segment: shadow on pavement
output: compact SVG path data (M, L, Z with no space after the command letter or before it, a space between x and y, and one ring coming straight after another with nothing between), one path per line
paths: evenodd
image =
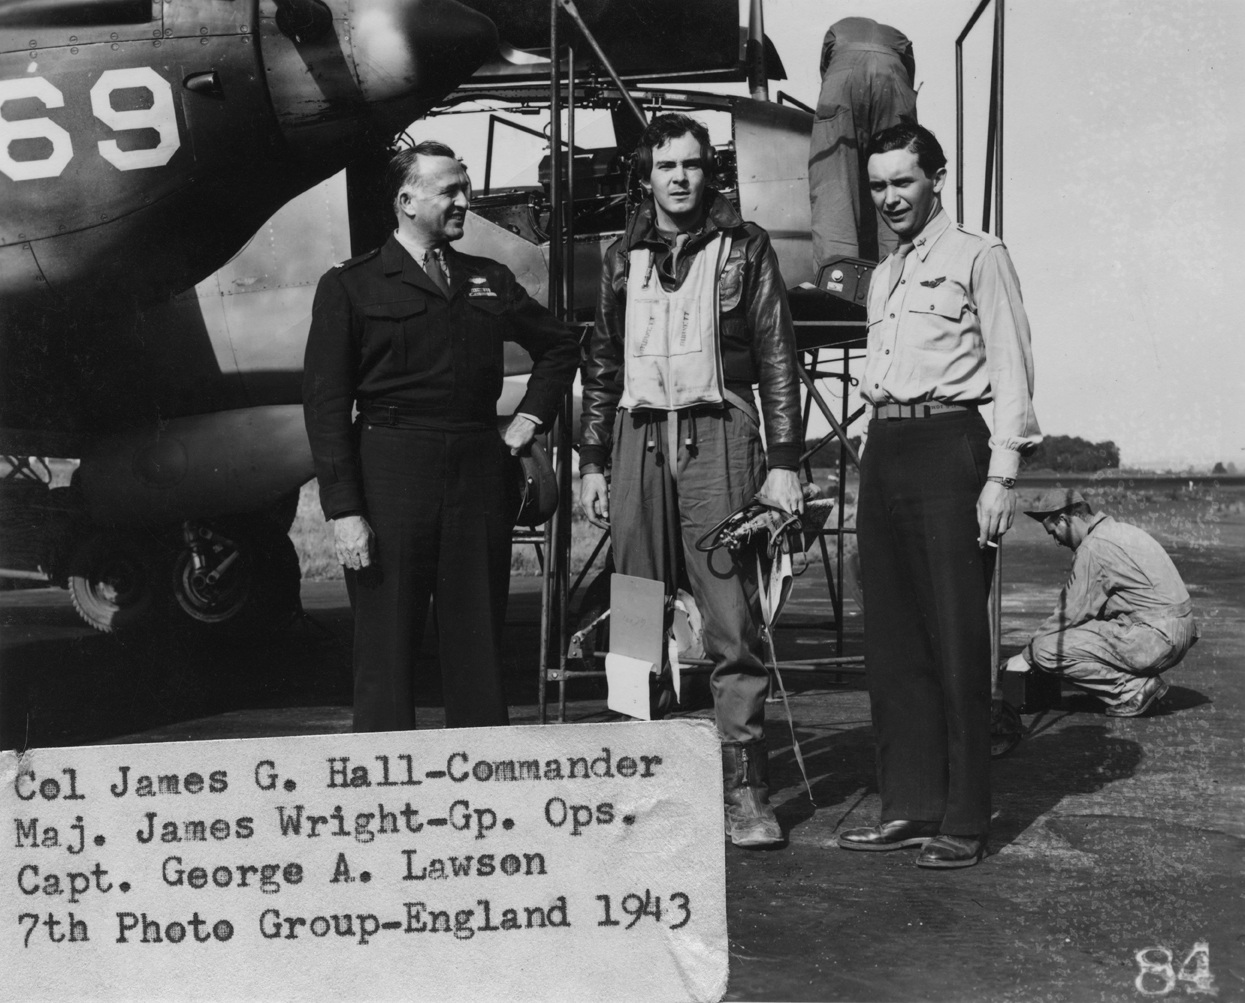
M989 851L996 852L1013 841L1039 818L1053 810L1068 796L1096 793L1108 785L1133 776L1145 754L1139 743L1112 733L1107 724L1089 723L1069 725L1043 732L1022 742L1010 756L994 762L992 773L994 815Z

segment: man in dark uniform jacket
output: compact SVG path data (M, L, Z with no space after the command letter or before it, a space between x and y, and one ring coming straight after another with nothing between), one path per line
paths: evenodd
M429 141L394 155L385 182L399 227L381 248L332 268L318 284L305 360L304 394L305 416L325 517L333 521L336 552L355 594L354 731L414 728L413 674L430 596L435 595L447 727L502 725L509 723L498 655L508 593L513 490L507 490L506 455L526 448L538 427L552 421L578 366L578 348L574 333L529 296L508 268L490 259L455 253L448 244L462 237L470 190L467 173L451 149ZM503 344L516 340L535 360L526 394L503 436L499 437L495 406L503 386Z

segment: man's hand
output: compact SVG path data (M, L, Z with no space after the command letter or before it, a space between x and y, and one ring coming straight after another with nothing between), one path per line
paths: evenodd
M335 548L336 556L340 564L349 569L357 570L371 565L371 547L374 534L366 519L360 515L347 515L333 521Z
M988 544L997 545L997 540L1003 536L1013 525L1016 503L1015 492L994 481L987 481L980 494L976 506L979 529L978 545L983 548Z
M1023 653L1019 653L1012 656L1005 664L1004 671L1016 671L1021 672L1028 671L1030 666Z
M531 419L524 415L516 415L506 428L502 437L511 454L518 455L525 450L534 438L537 426Z
M804 512L804 498L797 471L785 469L771 469L763 486L757 497L758 500L777 508L789 514Z
M581 476L580 501L590 523L600 528L609 529L608 487L604 474L598 473L586 473Z

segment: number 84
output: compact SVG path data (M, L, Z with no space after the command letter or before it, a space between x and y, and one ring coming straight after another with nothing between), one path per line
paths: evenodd
M1161 945L1140 950L1134 954L1140 970L1134 981L1135 988L1145 996L1163 996L1175 989L1178 982L1186 982L1186 992L1196 994L1219 995L1209 965L1209 946L1205 941L1195 943L1177 972L1173 967L1173 952L1168 948ZM1154 960L1155 956L1162 960Z

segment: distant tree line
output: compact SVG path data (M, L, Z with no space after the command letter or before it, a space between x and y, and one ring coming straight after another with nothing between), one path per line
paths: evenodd
M1076 436L1047 435L1034 452L1022 460L1022 469L1048 469L1058 472L1091 472L1119 467L1119 449L1113 441L1108 440L1095 443Z
M1086 473L1106 469L1117 469L1120 464L1119 450L1115 443L1109 440L1095 443L1076 436L1051 435L1045 437L1034 453L1022 460L1022 468L1031 470L1048 469L1053 471ZM811 466L816 469L837 468L841 446L837 438L832 438L810 456ZM848 439L856 450L860 448L861 436L853 436ZM817 440L806 440L805 451L816 445Z

